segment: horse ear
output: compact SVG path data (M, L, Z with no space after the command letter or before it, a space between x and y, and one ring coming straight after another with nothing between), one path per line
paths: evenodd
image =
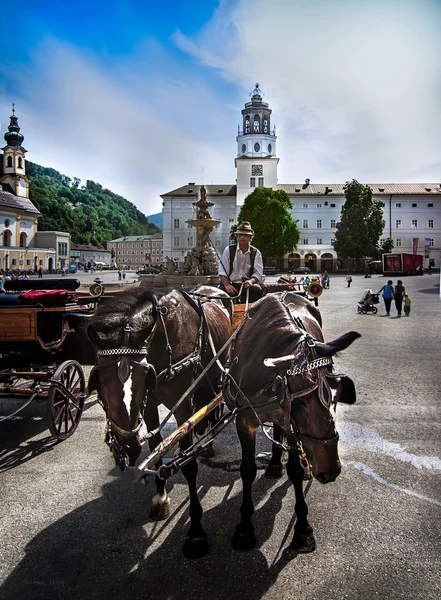
M99 347L101 342L101 338L92 325L89 325L87 329L87 334L89 339L94 345Z
M362 335L357 332L352 331L344 334L335 340L328 342L323 343L321 342L316 342L317 353L321 356L332 356L338 352L342 351L349 347L353 342Z

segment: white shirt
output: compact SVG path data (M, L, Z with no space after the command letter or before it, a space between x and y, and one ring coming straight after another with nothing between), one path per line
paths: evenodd
M254 277L260 282L263 275L263 260L261 252L257 249L257 250L254 262L254 272L249 276L251 263L250 250L244 253L240 250L239 245L237 245L235 257L233 263L233 271L229 277L228 273L230 262L230 253L229 246L226 247L222 255L218 273L227 277L232 283L241 282L243 277L247 279Z

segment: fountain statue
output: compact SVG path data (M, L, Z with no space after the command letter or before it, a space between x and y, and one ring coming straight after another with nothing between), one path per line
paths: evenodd
M196 228L196 246L188 252L184 259L182 270L185 275L198 275L213 276L218 274L219 259L215 250L210 241L210 234L213 230L215 226L222 221L211 218L208 208L214 206L215 203L206 201L206 188L202 185L200 191L202 197L198 201L193 203L196 209L196 218L185 222L191 226Z

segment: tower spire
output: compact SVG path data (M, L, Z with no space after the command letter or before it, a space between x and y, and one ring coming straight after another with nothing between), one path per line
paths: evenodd
M18 124L18 118L15 114L15 102L12 105L12 114L10 118L10 124L7 131L4 136L4 138L8 145L14 147L20 147L25 137L20 133L20 128Z

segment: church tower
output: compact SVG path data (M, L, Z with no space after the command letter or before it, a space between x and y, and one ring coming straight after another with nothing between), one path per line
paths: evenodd
M13 193L18 196L29 198L29 180L25 174L25 159L26 149L21 145L25 137L20 132L20 128L18 124L18 119L15 115L15 108L13 103L12 114L10 118L10 124L7 131L4 136L7 145L2 148L3 152L3 173L0 179L0 183L9 185Z
M250 95L252 100L246 103L242 113L242 131L239 125L237 139L237 155L235 162L237 173L237 203L240 208L244 200L256 187L265 187L277 189L277 165L279 160L276 156L276 131L275 124L271 130L271 115L272 111L267 103L262 100L263 95L257 82L256 87Z

